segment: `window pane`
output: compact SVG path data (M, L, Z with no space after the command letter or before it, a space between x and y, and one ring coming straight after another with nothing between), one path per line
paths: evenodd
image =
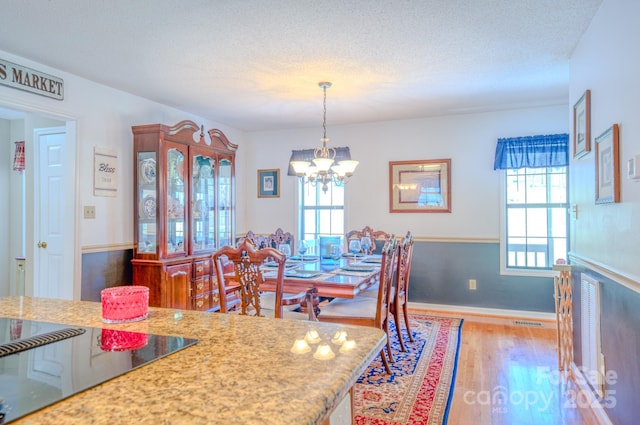
M515 204L513 203L521 204L526 203L526 191L524 173L518 173L517 170L507 170L507 185L506 183L507 203L510 204Z
M510 208L507 212L507 224L508 226L507 231L509 236L511 237L526 236L526 222L525 217L526 209L522 208Z
M547 237L547 208L527 208L527 233L525 233L529 236L538 236Z
M526 238L511 238L511 236L508 240L507 252L508 264L506 264L510 267L516 267L520 266L524 268L525 264L526 242Z
M527 238L527 267L548 267L547 260L548 251L547 238Z
M344 224L343 220L344 216L343 210L331 210L331 234L343 234Z
M303 194L302 199L303 197L303 204L306 206L315 206L316 204L316 188L315 188L310 185L304 185L301 191Z
M567 208L552 208L550 212L551 212L551 224L552 222L551 231L551 236L556 237L561 237L566 238L567 234Z
M553 257L552 258L555 263L558 259L567 260L567 238L552 238L552 249L553 249L552 253Z
M317 188L317 192L319 197L318 205L324 206L328 206L332 205L332 191L330 187L325 194L321 188Z
M534 169L537 171L535 173L527 176L527 203L547 203L547 193L546 174L544 174L544 169ZM542 172L539 170L543 170Z
M317 226L317 230L319 234L327 234L327 235L331 233L331 229L330 224L331 223L330 212L329 210L319 210L318 213L318 219L319 221Z
M554 174L550 175L550 189L549 187L550 194L549 199L551 203L567 203L567 195L566 174L564 173L562 174Z
M342 206L344 203L344 187L340 186L333 186L332 193L332 205L337 206Z
M304 210L303 232L302 232L305 236L310 235L314 235L316 232L316 210Z

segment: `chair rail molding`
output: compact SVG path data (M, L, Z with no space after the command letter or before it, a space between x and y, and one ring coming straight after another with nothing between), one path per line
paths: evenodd
M611 267L610 266L587 257L571 252L569 254L569 263L573 265L580 265L588 268L597 273L610 279L635 292L640 294L640 278Z
M134 248L134 242L125 242L123 243L119 243L96 245L87 245L82 247L82 254L94 253L114 251L125 250Z

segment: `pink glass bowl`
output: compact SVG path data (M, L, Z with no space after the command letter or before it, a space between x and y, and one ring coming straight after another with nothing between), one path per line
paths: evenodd
M148 335L143 333L123 331L110 329L102 329L100 344L101 349L105 351L122 351L139 349L147 345L148 341Z
M128 322L146 319L148 314L149 288L142 286L119 286L105 289L101 291L102 313L102 321L108 323L119 323Z

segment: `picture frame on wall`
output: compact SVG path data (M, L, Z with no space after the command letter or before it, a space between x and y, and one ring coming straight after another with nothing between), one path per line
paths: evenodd
M591 113L590 98L590 90L586 90L585 92L575 104L573 110L573 136L574 158L579 158L589 153L591 149L591 122L590 117Z
M389 161L389 191L390 213L451 213L451 159L435 159L433 160L405 161Z
M595 139L595 159L596 193L595 200L596 204L616 203L620 201L620 175L619 152L619 128L618 124L614 124Z
M280 197L280 169L261 169L257 171L257 176L258 198L267 198Z

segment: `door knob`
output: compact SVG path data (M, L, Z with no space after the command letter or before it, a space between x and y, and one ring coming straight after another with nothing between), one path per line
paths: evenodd
M43 241L44 242L38 242L37 246L40 248L45 248L47 247L47 243Z

